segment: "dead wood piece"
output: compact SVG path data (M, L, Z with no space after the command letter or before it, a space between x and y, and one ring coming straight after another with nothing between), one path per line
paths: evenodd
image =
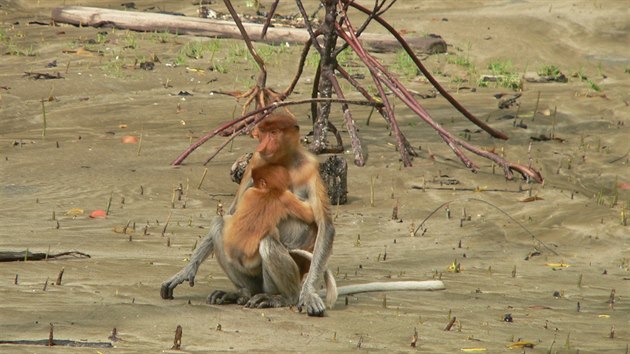
M111 27L141 31L164 31L172 33L223 38L243 39L235 23L231 21L214 20L192 17L177 16L165 14L114 10L92 7L68 6L52 9L52 20L58 23L98 27ZM245 29L253 41L260 41L270 43L303 43L309 39L309 33L304 29L281 27L268 28L264 37L260 37L264 26L260 24L242 23ZM408 39L415 52L424 53L440 53L446 51L446 43L443 39L434 37ZM389 51L399 50L400 46L396 40L387 35L364 33L361 37L362 42L377 49Z
M81 258L91 258L90 255L82 252L74 251L64 252L55 254L39 253L33 253L29 251L0 251L0 262L28 261L34 261L58 258L65 256L71 256Z
M236 183L240 184L244 174L247 166L249 162L253 156L253 153L246 153L237 159L232 166L230 172L231 180Z
M334 205L342 205L347 203L347 196L348 192L347 187L347 161L338 155L334 155L327 158L320 166L320 174L327 189L330 202Z
M25 72L23 76L26 77L36 80L45 79L43 80L56 79L62 79L63 77L58 71L55 75L47 73L31 72Z
M80 341L61 339L56 339L52 341L52 346L84 347L95 348L112 348L113 346L110 342L90 342ZM49 339L42 339L40 340L0 340L0 344L19 345L31 345L50 346Z

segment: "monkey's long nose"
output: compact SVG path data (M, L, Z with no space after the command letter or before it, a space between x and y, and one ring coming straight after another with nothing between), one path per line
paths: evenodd
M264 154L267 149L269 139L264 139L262 140L261 140L256 149L256 152L261 153L259 154Z

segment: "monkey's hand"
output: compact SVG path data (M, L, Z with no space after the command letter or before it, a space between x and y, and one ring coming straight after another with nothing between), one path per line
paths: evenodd
M323 317L326 308L324 303L320 296L316 293L315 289L307 288L306 287L302 289L297 306L300 313L305 305L308 316Z
M166 281L162 283L161 287L160 294L163 299L173 299L173 291L177 286L185 281L188 281L190 286L194 286L194 282L196 274L198 269L198 265L194 262L191 262L179 272L172 277Z

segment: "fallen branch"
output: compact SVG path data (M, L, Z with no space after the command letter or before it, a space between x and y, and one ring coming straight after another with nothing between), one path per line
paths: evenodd
M112 344L108 342L90 342L80 341L61 339L56 339L52 341L52 345L48 339L42 339L40 340L0 340L0 344L19 345L28 345L51 346L58 346L77 347L100 348L113 348Z
M66 256L71 256L79 258L90 258L92 257L88 254L77 251L72 251L59 253L55 254L41 253L34 253L27 251L19 251L15 252L11 251L0 251L0 262L28 261L34 261L50 259L58 258Z
M65 23L75 25L99 27L111 27L145 32L162 31L180 34L224 38L242 39L241 33L234 22L164 14L115 10L91 7L69 6L52 9L51 16L53 21L57 23ZM303 43L309 39L309 34L305 29L281 27L272 27L267 29L263 39L263 25L250 23L243 23L246 32L250 34L251 40L255 41L278 44L283 43ZM407 41L416 52L433 53L439 53L446 52L446 42L440 38L428 37L426 38L412 38ZM396 51L400 49L398 42L387 35L365 33L360 37L368 47L375 47L382 51Z
M415 237L417 233L432 216L438 211L444 207L449 205L457 201L474 201L483 203L492 207L504 215L513 222L515 223L527 233L531 236L532 240L533 240L542 246L555 255L559 255L556 251L548 246L542 241L535 236L530 230L517 220L502 209L495 205L489 202L482 199L474 198L458 198L453 200L445 202L432 211L416 228L413 233ZM537 246L533 247L540 251Z

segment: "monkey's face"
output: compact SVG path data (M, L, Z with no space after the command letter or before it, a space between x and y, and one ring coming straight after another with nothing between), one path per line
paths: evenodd
M256 150L265 161L270 162L277 162L282 158L285 153L285 149L281 149L282 144L283 134L281 130L277 129L266 130L258 129L257 134L256 134L259 140L259 144Z
M266 120L260 122L253 132L252 135L259 140L259 144L256 150L264 161L274 164L281 164L285 163L287 159L299 145L299 127L294 117L286 114L274 114L269 116Z
M271 129L267 130L258 128L256 134L259 141L259 144L256 150L260 155L262 159L269 163L276 164L284 164L288 158L299 145L299 128L295 126L283 129Z

